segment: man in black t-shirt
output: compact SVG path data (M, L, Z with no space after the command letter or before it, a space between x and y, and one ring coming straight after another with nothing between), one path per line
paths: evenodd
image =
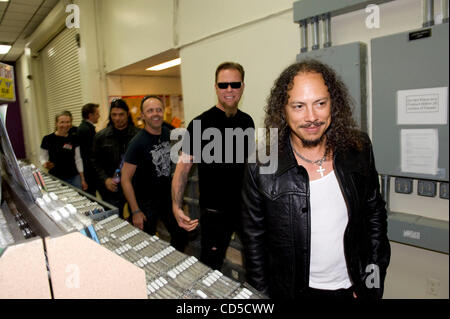
M144 97L141 103L141 112L146 126L130 142L124 160L121 182L123 191L131 209L133 225L150 234L155 235L158 220L162 219L171 236L171 245L183 252L187 242L187 235L186 231L178 227L171 211L171 170L170 147L170 130L162 126L164 111L163 101L157 96L151 95Z
M182 160L177 164L172 185L172 196L173 200L172 209L179 226L190 232L198 226L199 221L190 219L182 210L183 198L189 172L194 163L198 163L199 190L200 194L201 253L200 260L211 268L220 269L233 232L240 230L239 217L241 202L241 189L244 172L245 161L248 156L248 143L254 143L254 123L251 117L237 108L244 89L244 68L239 64L228 61L218 66L216 72L215 87L218 100L217 104L193 120L189 125L183 143Z

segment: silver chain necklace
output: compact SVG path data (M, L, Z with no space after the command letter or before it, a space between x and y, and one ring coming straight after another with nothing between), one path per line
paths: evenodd
M314 161L308 159L302 156L294 147L292 143L292 140L290 140L290 143L293 150L295 154L301 158L303 160L309 163L314 164L319 166L319 169L317 170L316 171L321 174L321 177L325 176L324 175L325 170L322 166L323 163L326 159L328 152L328 148L327 146L323 157L318 160Z

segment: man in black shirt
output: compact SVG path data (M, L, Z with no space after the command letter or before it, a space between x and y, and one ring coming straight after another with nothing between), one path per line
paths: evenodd
M108 126L95 135L93 146L93 163L96 173L98 190L103 200L119 208L120 215L123 219L123 208L126 201L120 185L120 181L113 178L117 170L121 170L123 162L123 158L130 140L136 135L139 130L133 123L129 109L125 101L121 99L114 99L111 104Z
M217 269L221 268L232 233L240 230L239 215L241 204L241 189L244 171L244 162L248 155L246 145L254 142L254 123L251 117L237 108L244 89L244 68L239 64L228 61L218 66L215 77L215 88L218 99L217 104L193 120L189 125L183 143L182 160L177 163L172 185L173 211L179 226L189 231L195 229L200 221L191 219L182 211L183 197L189 172L194 163L199 163L198 167L201 220L201 261L212 268ZM235 132L237 136L233 137L231 132ZM214 140L202 140L206 137Z
M96 197L96 184L95 171L92 165L92 148L93 142L96 132L94 124L97 123L100 115L99 112L99 104L89 103L82 107L82 115L83 119L77 129L77 134L79 138L81 156L83 160L84 174L87 185L88 183L88 188L86 192Z
M141 103L141 112L146 126L131 140L125 156L121 182L123 191L128 202L132 213L132 220L134 225L152 235L155 234L158 219L162 219L171 236L171 245L183 252L187 241L187 235L186 231L178 227L171 211L171 170L170 147L170 130L163 126L164 107L162 100L157 96L151 95L144 97Z

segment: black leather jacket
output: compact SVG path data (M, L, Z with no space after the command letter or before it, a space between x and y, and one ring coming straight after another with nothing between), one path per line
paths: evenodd
M278 168L275 174L260 174L259 170L260 164L248 164L243 187L243 239L248 282L256 288L272 298L291 299L301 297L301 292L309 286L310 244L311 240L310 222L309 179L305 168L298 165L289 143L284 152L280 150L278 160ZM344 252L349 276L358 298L382 298L384 281L390 258L390 247L387 235L387 215L384 202L380 195L378 175L375 168L372 148L368 136L364 134L363 139L365 143L362 151L354 150L343 152L335 152L333 160L335 173L348 208L349 221L344 235ZM367 267L372 264L379 267L379 272ZM375 281L378 274L379 281Z
M104 196L104 193L111 193L106 188L104 184L106 179L112 177L116 169L118 169L125 153L129 142L139 131L139 129L133 125L128 125L128 127L124 129L123 133L124 135L120 141L117 136L116 136L112 125L109 125L95 135L93 146L93 155L92 164L95 170L100 193ZM116 192L111 194L112 195L117 196Z

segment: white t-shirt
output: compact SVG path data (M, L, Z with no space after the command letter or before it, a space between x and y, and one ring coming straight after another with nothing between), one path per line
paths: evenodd
M337 180L334 171L324 177L310 182L311 225L311 249L310 270L309 285L311 288L333 290L344 288L348 288L352 285L348 275L344 253L344 245L343 240L344 234L348 221L348 216L347 207Z

